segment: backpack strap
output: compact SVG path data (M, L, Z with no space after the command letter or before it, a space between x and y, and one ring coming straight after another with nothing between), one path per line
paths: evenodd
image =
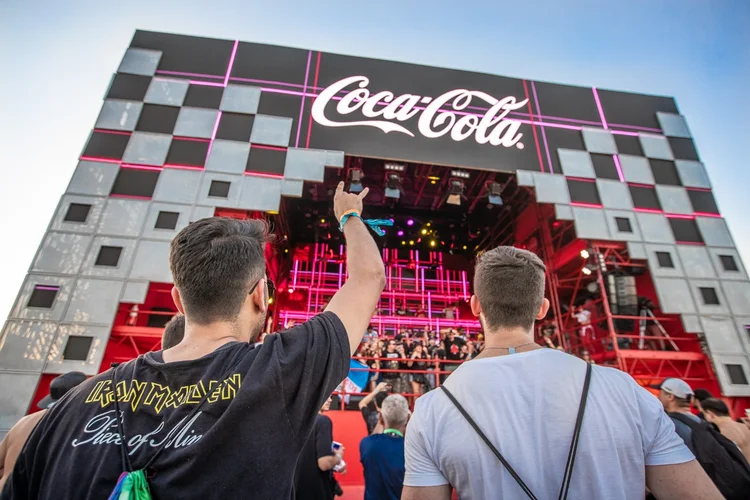
M587 362L587 369L575 426L559 495L558 500L567 498L581 430L583 417L585 409L590 386L592 371L592 365ZM443 384L441 389L471 426L488 447L498 459L530 499L536 500L537 498L500 452L492 443L453 395Z
M668 415L671 418L677 420L691 428L691 430L698 430L704 428L704 424L701 422L697 422L693 419L682 413L678 412L669 412Z

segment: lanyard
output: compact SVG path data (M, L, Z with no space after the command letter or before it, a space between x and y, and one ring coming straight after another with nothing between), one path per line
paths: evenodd
M404 437L403 433L400 431L396 429L390 428L383 430L383 434L391 434L396 435L402 438Z

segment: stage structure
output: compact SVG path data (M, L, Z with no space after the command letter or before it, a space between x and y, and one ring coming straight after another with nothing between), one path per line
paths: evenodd
M534 81L251 43L137 31L106 91L101 112L81 152L74 175L55 212L1 335L0 361L0 435L6 431L47 392L50 379L73 369L92 375L117 362L158 347L162 324L175 312L170 298L169 241L191 221L217 214L241 218L266 217L279 237L268 249L269 272L280 286L273 305L275 331L319 312L342 281L341 236L330 214L331 189L342 179L352 191L369 186L368 216L394 218L394 226L381 241L389 282L373 323L384 334L410 328L464 327L469 337L478 334L478 325L466 313L474 254L498 244L515 244L535 251L546 261L553 312L547 322L555 344L577 355L587 349L598 362L628 371L644 386L675 375L724 395L737 413L750 405L750 280L715 202L708 176L685 121L672 98ZM583 333L572 314L583 304L593 313L591 333ZM457 315L444 312L458 303Z

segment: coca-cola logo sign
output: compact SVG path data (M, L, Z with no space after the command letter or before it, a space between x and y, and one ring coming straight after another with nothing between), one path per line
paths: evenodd
M519 130L522 122L506 118L510 112L522 108L528 103L528 98L517 102L515 97L509 96L499 99L483 92L464 89L456 89L435 97L406 94L398 96L387 90L371 93L368 88L369 78L362 76L350 76L329 86L316 97L311 110L313 119L320 125L328 127L351 127L362 126L378 128L385 133L395 132L414 137L415 133L401 124L419 114L417 129L422 136L432 139L448 136L455 141L462 141L472 136L477 143L523 149L522 134ZM475 100L485 102L490 107L482 115L464 112ZM357 112L366 119L347 121L342 119Z

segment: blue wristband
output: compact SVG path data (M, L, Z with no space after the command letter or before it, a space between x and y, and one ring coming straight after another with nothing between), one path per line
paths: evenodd
M348 219L353 216L358 218L362 221L379 236L385 236L385 231L380 226L392 226L393 224L392 220L378 219L362 219L360 215L355 212L351 212L342 216L340 222L340 227L339 227L342 232L344 231L344 226Z

